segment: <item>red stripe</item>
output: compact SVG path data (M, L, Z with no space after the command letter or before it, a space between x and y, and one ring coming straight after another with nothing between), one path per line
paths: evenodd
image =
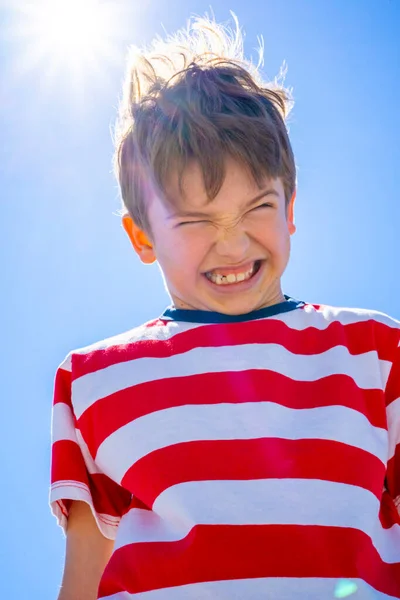
M68 440L61 440L54 443L52 449L51 482L57 486L57 482L69 481L73 483L59 484L74 487L80 487L84 485L88 486L92 497L94 507L96 512L114 516L120 516L125 513L129 509L131 502L131 493L116 483L105 475L100 473L92 474L88 474L78 443Z
M232 480L257 480L273 478L286 479L315 479L338 482L362 487L370 491L380 500L385 472L385 467L379 459L363 450L334 441L314 439L293 440L270 438L261 439L212 441L197 441L178 444L157 450L147 455L138 461L127 471L121 483L125 488L132 490L152 509L155 500L165 489L178 484L191 481Z
M71 407L71 372L63 369L59 368L56 373L55 379L54 388L53 404L61 403L65 403Z
M394 503L393 497L391 495L387 490L384 490L381 501L379 516L381 524L384 529L390 529L394 524L400 525L400 516L399 512Z
M223 401L235 403L269 401L294 409L301 409L337 405L348 407L358 411L367 417L373 426L386 428L386 413L383 394L380 390L361 390L350 377L343 375L332 375L312 382L302 381L295 381L278 373L265 370L250 370L242 372L233 372L211 373L148 382L125 389L98 400L83 413L78 422L91 454L95 457L100 444L111 434L126 424L147 414L172 407L187 405L219 404Z
M389 375L387 384L386 389L386 401L388 405L400 397L400 345L396 351L396 355Z
M389 492L394 499L400 496L400 440L396 447L394 456L388 461L387 466L386 484Z
M319 354L339 345L347 347L350 353L356 355L371 351L377 351L380 359L390 360L398 343L399 337L399 330L372 320L343 325L336 320L323 330L312 327L302 330L291 329L282 321L270 319L266 320L235 323L204 325L178 334L166 340L144 339L132 343L122 344L82 354L73 355L73 379L118 363L146 357L159 358L169 357L201 347L235 346L245 344L269 344L273 343L281 345L294 354L310 355Z
M164 328L167 326L167 322L160 317L148 322L147 322L140 327L142 327L148 329L150 329L154 327Z
M374 588L389 595L400 598L400 563L390 564L383 563L368 536L355 529L312 526L242 526L199 526L194 527L184 539L173 542L159 542L130 544L115 551L103 574L99 589L99 596L106 596L124 591L136 593L199 582L266 577L304 577L361 578Z
M319 304L314 304L308 303L307 302L306 307L310 307L314 308L316 312L320 312L324 311L328 307L327 305Z
M119 517L126 513L130 509L132 494L126 489L115 482L104 474L91 474L89 480L90 484L90 488L94 506L96 512Z
M60 440L53 443L52 448L51 475L51 483L53 484L58 481L71 480L79 482L88 485L88 479L87 472L79 445L75 442L70 440Z

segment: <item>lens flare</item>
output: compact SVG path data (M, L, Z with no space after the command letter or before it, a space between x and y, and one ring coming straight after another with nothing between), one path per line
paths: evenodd
M358 589L355 583L351 581L346 579L342 579L337 583L334 594L334 598L345 598L355 593Z

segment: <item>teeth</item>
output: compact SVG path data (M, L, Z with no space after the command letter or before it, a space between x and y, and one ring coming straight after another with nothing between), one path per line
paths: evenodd
M244 281L248 279L253 275L255 268L255 262L252 266L247 272L235 274L231 273L227 274L228 275L215 274L211 272L206 273L207 278L217 285L228 285L233 283L240 282Z

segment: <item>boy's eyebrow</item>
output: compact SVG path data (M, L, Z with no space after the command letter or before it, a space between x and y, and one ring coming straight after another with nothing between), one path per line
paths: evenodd
M167 217L168 220L179 217L183 217L202 218L209 216L206 213L197 211L177 211ZM250 200L245 204L244 208L248 208L254 204L261 199L268 195L274 195L279 198L279 193L273 188L264 190L258 195Z

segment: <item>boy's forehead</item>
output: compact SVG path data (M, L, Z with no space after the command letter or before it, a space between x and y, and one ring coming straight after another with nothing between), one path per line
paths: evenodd
M278 192L283 189L280 181L266 176L260 176L260 181L257 183L250 171L235 161L226 161L225 174L220 190L214 198L210 198L207 193L203 174L200 167L196 162L188 165L181 175L176 171L170 175L164 187L161 199L168 209L175 212L182 210L211 208L213 204L218 204L218 200L228 198L233 202L237 201L245 203L266 189L274 189Z

